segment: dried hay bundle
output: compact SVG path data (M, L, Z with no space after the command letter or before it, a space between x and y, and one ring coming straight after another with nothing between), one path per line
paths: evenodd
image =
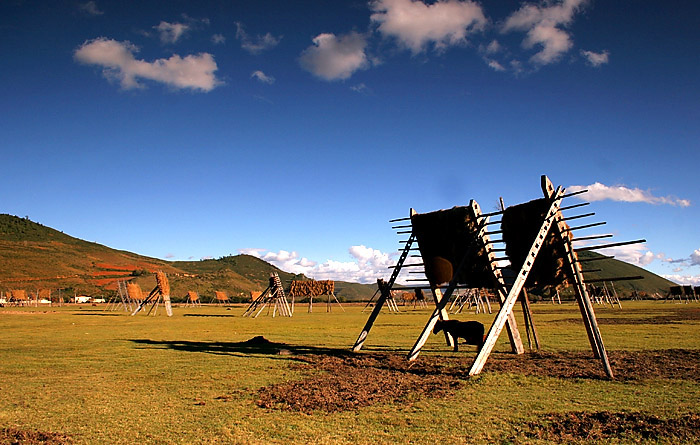
M170 289L169 282L165 273L160 270L156 272L156 281L159 292L164 296L170 296Z
M454 207L450 209L421 214L416 214L411 217L413 232L416 237L425 267L426 277L432 285L439 285L450 281L465 255L470 252L462 270L457 278L457 282L461 284L467 284L473 287L493 287L493 280L485 250L477 241L478 229L477 223L471 216L469 207Z
M549 200L543 198L507 208L503 215L501 226L506 247L506 253L512 265L512 269L516 271L520 270L535 239L550 207ZM565 286L574 281L569 270L563 266L566 253L563 240L553 230L549 230L526 281L526 286L544 286L553 285L558 287ZM568 231L563 234L573 240L572 232Z
M250 296L251 300L250 301L252 302L258 299L262 294L262 292L260 291L250 291Z
M194 302L199 300L199 296L198 296L197 292L193 291L188 291L187 295L187 299L191 302Z
M136 301L141 301L145 298L143 298L143 293L140 287L137 283L133 283L129 282L128 284L127 282L127 293L130 299Z
M28 299L27 295L25 290L12 290L10 291L12 300L19 301L23 301Z
M290 296L311 296L311 297L323 295L332 295L334 292L334 281L330 280L321 280L319 281L311 280L305 281L292 281L289 293Z
M225 291L215 291L215 297L217 301L229 301L229 299Z
M51 296L51 290L49 289L39 289L38 294L38 298L41 300L49 300L50 302Z
M671 286L670 289L670 293L673 295L682 295L684 294L682 286Z

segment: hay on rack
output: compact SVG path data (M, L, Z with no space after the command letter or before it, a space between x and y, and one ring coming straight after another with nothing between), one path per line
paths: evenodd
M252 302L256 300L262 295L262 291L250 291L250 296L251 300L250 301Z
M50 301L51 299L51 290L49 289L39 289L38 294L38 298L41 300L46 300Z
M330 280L321 280L319 281L311 280L305 281L292 281L290 286L289 297L295 297L308 296L313 297L323 295L330 295L334 294L334 281Z
M222 302L228 302L229 300L229 298L225 291L215 291L215 297L217 301Z
M683 286L671 286L670 289L670 294L676 296L680 296L684 295Z
M158 291L164 296L170 296L170 289L169 282L165 273L160 270L156 272L156 280Z
M432 285L439 285L450 281L465 255L470 251L469 255L457 279L458 284L466 284L472 287L493 287L493 278L484 247L477 239L478 231L478 224L471 215L470 207L454 207L450 209L421 214L415 214L411 217L413 233L416 237L425 267L426 277Z
M199 300L199 296L198 296L197 292L193 291L188 291L186 299L187 298L190 302L194 302Z
M15 301L24 301L29 299L25 290L19 290L15 289L17 290L12 290L10 291L11 295L11 299Z
M127 293L129 298L134 301L141 301L144 299L142 290L138 284L129 282L128 284L127 282Z
M506 254L510 260L513 271L520 270L539 231L550 207L550 201L543 198L514 206L508 207L503 214L501 226L506 247ZM563 240L554 230L550 230L547 235L526 281L526 287L539 286L551 286L562 287L574 282L569 269L564 267L564 260L566 253ZM573 241L573 236L570 231L566 231L563 235Z

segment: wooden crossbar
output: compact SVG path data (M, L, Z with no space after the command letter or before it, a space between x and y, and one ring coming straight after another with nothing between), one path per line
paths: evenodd
M378 291L380 294L370 315L366 323L352 348L355 353L361 350L372 327L384 304L389 300L393 301L391 294L391 290L411 249L411 247L415 240L415 235L411 234L403 250L388 282L384 283L382 280L378 280ZM415 210L411 209L410 214L415 214ZM398 311L397 306L394 310Z

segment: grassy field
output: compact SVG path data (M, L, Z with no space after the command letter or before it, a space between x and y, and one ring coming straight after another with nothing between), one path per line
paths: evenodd
M668 350L681 350L689 358L666 365L655 374L635 376L635 362L618 369L615 382L593 376L562 375L555 372L520 372L503 334L492 357L509 370L486 369L479 378L469 379L453 369L464 369L475 355L475 347L465 346L454 354L439 335L431 337L418 360L417 370L431 362L440 372L415 373L402 360L428 318L429 311L408 309L399 314L381 313L361 354L345 357L369 315L358 305L327 313L320 304L311 315L299 306L293 318L263 316L256 319L241 318L244 307L175 308L173 317L132 316L88 305L47 308L0 308L0 429L5 428L0 443L11 443L10 435L26 434L29 442L38 432L55 433L49 439L77 443L273 443L292 442L325 443L511 443L586 440L586 434L569 431L555 432L562 415L569 415L586 427L586 412L598 419L594 426L617 425L618 430L598 436L612 443L700 441L696 424L700 397L700 307L699 303L623 302L623 310L596 306L604 341L612 356L619 352L646 359L638 365L648 367L654 356ZM589 357L590 349L576 304L535 304L532 309L549 369L572 368L573 356ZM371 387L377 401L352 409L298 411L278 401L273 408L259 406L265 388L283 388L288 384L336 395L346 380ZM389 393L398 379L414 378L416 390L401 394L381 394L384 383ZM455 319L475 319L489 325L494 315L458 314ZM423 381L446 387L447 391L418 391ZM260 335L275 344L257 346L246 341ZM352 367L357 356L380 364ZM639 422L669 433L649 435ZM329 372L328 364L336 359L339 372Z

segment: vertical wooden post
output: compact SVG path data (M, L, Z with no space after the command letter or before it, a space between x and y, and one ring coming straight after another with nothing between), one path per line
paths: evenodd
M535 345L535 349L539 351L540 347L538 335L533 321L527 292L524 287L521 294L521 302L523 310L525 317L526 328L528 337L528 343L531 350L530 337L532 332L532 339Z
M574 279L574 287L575 293L586 329L594 356L601 359L605 371L609 378L614 378L612 371L597 322L592 304L586 288L580 265L578 262L569 236L561 212L557 211L553 218L555 222L553 228L556 232L563 242L565 253L564 262ZM553 185L547 176L543 175L541 179L543 192L546 198L551 198L556 195Z

